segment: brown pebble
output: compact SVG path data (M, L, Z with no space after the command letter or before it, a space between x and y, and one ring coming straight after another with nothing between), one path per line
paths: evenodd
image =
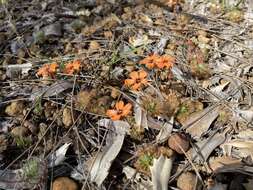
M56 190L77 190L78 188L78 187L77 183L73 180L67 177L60 177L56 179L55 179L53 183L53 188L51 189Z
M190 146L189 147L189 142L186 136L182 134L176 133L178 134L174 134L169 138L168 143L169 147L173 150L177 152L178 154L182 154L187 151L188 151L188 150ZM183 148L183 152L182 150Z
M190 172L186 172L182 174L181 174L178 179L177 182L177 187L181 189L179 190L195 190L195 186L196 187L197 187L197 180L197 176L194 174ZM196 188L197 190L198 188Z

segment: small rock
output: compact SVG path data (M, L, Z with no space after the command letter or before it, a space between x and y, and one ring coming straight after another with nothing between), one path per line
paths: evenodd
M169 147L173 150L177 152L179 154L184 154L182 153L187 152L190 146L189 147L189 142L186 136L182 134L176 133L178 134L174 134L169 138L168 143ZM182 150L183 148L184 152Z
M51 189L56 190L77 190L78 188L78 187L77 183L73 180L67 177L60 177L56 179L55 179L53 183L53 188Z
M27 135L28 133L28 129L24 127L16 127L12 129L11 132L12 135L18 137L23 137Z
M195 186L196 187L197 187L197 180L197 176L194 174L190 172L186 172L179 176L178 180L177 181L177 187L181 189L179 190L195 190ZM197 190L198 188L196 188Z
M66 128L69 128L73 123L71 114L71 110L68 108L64 108L62 117L62 121Z
M7 114L10 116L17 116L22 114L24 107L24 106L23 102L19 101L15 101L13 102L9 105L6 107L5 112Z

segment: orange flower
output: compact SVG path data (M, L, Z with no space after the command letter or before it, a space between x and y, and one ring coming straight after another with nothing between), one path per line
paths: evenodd
M79 72L80 70L81 65L81 61L79 60L73 60L75 61L66 64L65 68L64 73L69 74L73 74L75 72Z
M107 110L106 115L110 117L113 121L118 120L119 120L123 117L127 116L127 115L132 112L131 111L132 105L129 103L128 103L125 105L123 101L120 101L115 104L115 109L111 109Z
M147 65L145 66L149 69L155 68L154 67L157 61L160 57L156 54L152 54L154 55L151 55L147 57L140 61L140 65L141 64Z
M141 70L139 71L134 71L129 74L130 78L125 80L125 85L129 87L133 90L139 90L143 85L147 85L148 82L146 76L147 78L147 72L143 71L145 70Z
M157 60L156 65L159 69L163 69L164 67L167 68L172 68L172 67L175 62L175 58L171 56L167 55L165 55L161 57L159 58L161 59Z
M46 64L44 65L38 70L37 75L39 76L46 77L44 76L49 76L53 77L55 75L56 71L57 67L58 69L58 64L56 63L52 63L50 64Z

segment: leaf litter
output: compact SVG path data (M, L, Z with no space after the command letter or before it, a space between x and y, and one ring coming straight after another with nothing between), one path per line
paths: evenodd
M252 189L253 160L252 125L253 116L252 105L252 86L253 82L252 51L253 24L252 19L252 2L248 0L221 1L177 0L165 1L161 0L121 1L98 0L80 1L20 1L6 0L0 2L0 84L0 189L56 189L62 186L71 189L177 189L185 190L204 189L214 190L221 189L231 190Z

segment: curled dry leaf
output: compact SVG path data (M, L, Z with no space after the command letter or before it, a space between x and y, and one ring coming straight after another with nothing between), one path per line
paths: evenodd
M188 154L190 158L194 160L194 162L205 162L216 147L217 147L226 141L226 135L225 137L226 131L222 132L224 133L217 133L214 135L208 138L203 140L196 143L194 148L192 148L186 153Z
M72 143L66 143L64 144L54 152L53 153L49 155L48 162L48 167L50 168L58 165L65 160L65 155L68 149L71 144Z
M102 151L97 153L91 166L89 175L92 182L95 182L100 187L107 176L112 163L120 151L123 144L126 133L130 130L130 126L127 122L119 121L115 121L113 122L109 120L103 119L98 122L99 124L108 128L110 128L106 138L106 144L102 149Z
M156 137L156 142L160 142L159 143L163 142L167 140L171 134L173 129L174 118L172 117L170 121L171 122L167 122L163 124L160 130L158 135Z
M128 166L125 166L123 169L123 173L126 175L127 179L132 180L137 183L137 189L142 190L152 190L152 183L149 179L145 179L141 176L142 175L135 170L135 169Z
M220 108L220 106L215 105L206 108L202 111L198 112L192 114L190 118L183 123L183 128L194 138L200 138L203 133L206 132L214 120L218 117Z
M226 146L232 146L237 148L238 150L239 151L235 151L239 156L243 158L244 157L251 156L252 160L253 158L253 141L251 140L249 140L245 141L245 139L241 140L242 139L233 139L235 140L231 140L223 144Z
M224 156L220 157L215 157L210 159L209 161L209 165L210 167L214 172L219 169L225 166L233 165L235 165L233 166L238 165L238 166L242 164L241 161L241 160L228 156Z
M154 159L153 166L150 167L151 172L152 176L153 190L168 190L168 183L171 173L173 161L172 158L167 158L162 155L157 159Z

